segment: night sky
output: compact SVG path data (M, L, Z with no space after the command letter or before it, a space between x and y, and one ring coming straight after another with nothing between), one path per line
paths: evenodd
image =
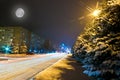
M0 26L23 26L23 27L33 31L34 32L38 34L42 37L46 39L50 39L53 42L58 44L62 42L71 47L79 34L83 29L85 24L85 21L87 20L84 19L80 21L79 18L79 17L87 15L90 12L85 8L88 6L92 8L94 8L97 0L0 0ZM24 18L18 19L15 15L15 10L20 7L23 8L25 10L25 14Z

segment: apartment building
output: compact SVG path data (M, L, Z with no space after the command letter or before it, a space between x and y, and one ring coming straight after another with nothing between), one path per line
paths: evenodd
M40 50L42 50L42 46L43 46L45 40L38 35L22 27L0 27L0 52L5 53L23 53L32 52L37 53L44 52Z

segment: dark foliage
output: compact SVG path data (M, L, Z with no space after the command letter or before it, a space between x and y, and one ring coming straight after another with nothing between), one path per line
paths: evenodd
M90 76L94 76L97 80L120 80L120 6L119 4L115 4L113 5L107 5L103 7L101 13L97 18L93 19L93 23L85 27L84 33L79 36L78 36L77 40L74 45L73 48L73 53L74 57L80 58L79 59L83 64L86 70L83 72Z

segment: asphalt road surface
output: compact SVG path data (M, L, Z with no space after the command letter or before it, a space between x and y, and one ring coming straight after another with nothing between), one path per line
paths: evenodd
M65 56L67 55L63 53L54 53L56 54L41 55L37 55L33 57L21 58L8 58L8 60L4 61L0 61L0 80L28 80L30 79L39 72L40 72L56 62Z

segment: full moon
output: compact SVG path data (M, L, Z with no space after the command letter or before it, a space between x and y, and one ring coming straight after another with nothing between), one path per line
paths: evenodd
M15 12L16 17L21 18L23 17L25 13L23 9L22 8L18 8Z

